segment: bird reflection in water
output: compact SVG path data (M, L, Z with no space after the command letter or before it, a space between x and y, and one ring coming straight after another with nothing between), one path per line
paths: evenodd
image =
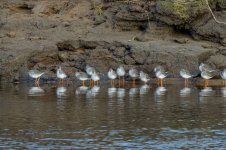
M28 95L31 96L42 96L46 93L45 92L41 87L37 86L35 87L31 87L29 90Z
M60 86L62 87L58 87L56 91L57 98L63 98L67 97L67 93L66 95L67 90L66 87Z
M138 88L134 87L132 88L130 88L129 93L130 98L131 97L135 97L138 93Z
M212 92L214 92L212 88L210 87L204 87L204 89L203 89L199 92L199 96L204 97L214 96L213 95L214 93Z
M108 88L108 95L111 99L112 98L116 95L117 89L118 88L110 87L112 88Z
M118 88L117 93L117 98L121 99L125 97L125 88Z
M87 91L86 95L88 98L91 97L96 97L100 90L100 87L96 85L95 84L92 88Z
M86 94L89 89L89 87L85 86L81 86L77 88L76 91L76 95L86 95Z
M150 86L146 84L145 84L141 86L140 89L140 95L144 95L148 93L150 88Z
M155 95L158 96L164 96L166 94L167 90L165 87L162 86L158 87L155 91Z
M180 96L183 97L188 97L191 93L191 88L187 87L184 87L184 88L180 90Z
M222 87L221 89L222 97L226 97L226 87Z

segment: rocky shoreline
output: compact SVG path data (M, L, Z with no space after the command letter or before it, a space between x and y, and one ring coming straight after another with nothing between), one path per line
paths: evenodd
M36 69L45 71L44 79L54 79L57 66L61 65L64 70L70 74L70 78L74 77L73 71L84 71L87 64L97 67L99 72L104 73L111 67L115 69L119 65L123 65L127 70L131 67L135 67L148 73L153 77L153 68L157 65L163 65L170 73L170 77L177 78L180 69L185 68L198 75L198 66L201 62L205 62L218 69L226 69L226 26L215 22L202 0L195 0L184 3L177 3L179 0L170 0L166 1L156 0L145 0L125 2L126 1L118 1L80 0L76 1L68 0L55 0L55 4L44 0L29 1L23 0L17 0L11 1L4 0L0 2L0 79L3 81L9 81L13 82L28 79L27 71L30 69ZM210 1L211 7L217 17L222 21L226 21L226 2Z

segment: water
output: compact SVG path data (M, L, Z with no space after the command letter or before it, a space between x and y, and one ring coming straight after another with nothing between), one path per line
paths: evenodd
M137 149L214 149L226 149L226 88L210 88L199 88L192 86L185 88L181 84L169 85L162 87L157 87L156 85L144 86L140 85L135 87L129 85L124 88L113 88L106 84L92 88L75 86L57 87L53 84L47 85L43 85L39 88L24 84L15 85L7 84L1 84L0 89L0 149Z

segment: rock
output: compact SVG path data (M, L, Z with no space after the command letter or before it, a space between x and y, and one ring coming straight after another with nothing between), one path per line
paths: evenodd
M67 21L66 21L64 22L63 23L64 27L69 27L70 25L71 24Z
M187 39L174 39L174 42L181 44L185 44L189 42L189 40Z
M107 20L102 16L95 16L94 21L94 25L99 25L105 22Z
M37 36L33 36L28 38L30 40L43 40L44 38Z
M216 68L220 69L221 70L225 69L226 67L226 56L218 54L217 55L211 56L207 61L208 63L213 64L217 67Z
M226 46L226 39L225 37L222 41L222 45Z
M222 47L218 47L219 51L219 53L225 56L226 56L226 47L220 46Z
M1 34L0 33L0 38L2 38L6 35Z
M13 38L17 35L16 34L15 32L8 32L10 33L6 33L6 36L11 37L9 38Z

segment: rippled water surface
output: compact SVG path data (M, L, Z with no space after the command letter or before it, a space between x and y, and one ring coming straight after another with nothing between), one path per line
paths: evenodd
M192 86L186 88L179 84L171 85L167 85L164 87L158 87L154 85L147 86L141 85L133 87L128 84L125 88L111 87L106 84L99 86L90 87L67 86L64 87L51 84L38 87L32 87L32 85L18 84L20 85L2 84L0 88L0 149L102 149L202 149L215 149L217 150L226 148L226 88L218 87L199 88Z

